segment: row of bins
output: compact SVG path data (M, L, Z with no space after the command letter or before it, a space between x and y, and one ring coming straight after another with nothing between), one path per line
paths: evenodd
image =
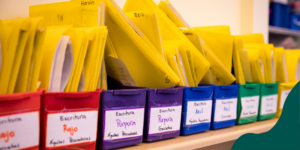
M232 126L236 124L243 124L275 117L277 110L281 113L282 107L277 106L278 83L272 84L252 84L240 85L236 84L227 86L199 85L199 87L178 87L167 89L152 89L140 87L119 87L112 90L100 90L92 92L60 93L46 93L42 90L36 92L6 95L0 95L0 142L1 148L8 149L53 149L68 148L95 149L96 147L100 149L112 149L137 144L143 141L150 142L175 137L180 135L186 135ZM279 85L279 96L285 100L288 93L296 83L287 84L287 82ZM280 101L284 103L283 99L279 99L279 105L283 105Z

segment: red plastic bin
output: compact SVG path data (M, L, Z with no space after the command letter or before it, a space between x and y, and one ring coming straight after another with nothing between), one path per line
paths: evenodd
M18 93L14 94L0 95L0 149L10 149L39 150L40 125L40 112L41 96L44 90L40 90L36 92Z
M77 149L94 150L96 147L98 119L98 115L100 100L100 94L103 90L96 90L98 91L86 92L50 93L46 93L42 95L41 116L41 130L40 149Z

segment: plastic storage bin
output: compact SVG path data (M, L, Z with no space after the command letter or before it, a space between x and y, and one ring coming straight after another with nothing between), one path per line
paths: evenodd
M289 28L290 16L290 5L281 4L279 3L274 2L270 3L271 12L270 15L270 20L269 24L273 26L281 27L285 28Z
M238 83L233 85L223 86L214 86L214 93L213 104L212 109L213 107L212 114L211 129L217 129L231 126L235 125L236 120L237 116L237 111L238 91L239 87Z
M252 84L240 85L239 88L238 107L237 110L237 117L236 124L243 124L252 122L257 121L258 115L259 104L260 94L260 84L256 84L250 83Z
M300 15L296 14L291 14L290 19L290 29L300 31Z
M211 119L212 110L213 94L213 86L203 86L199 87L186 87L184 91L183 100L183 104L181 126L180 134L183 135L187 135L196 133L206 131L210 129Z
M88 92L50 93L46 93L42 95L41 116L41 145L40 149L79 149L94 150L96 147L97 127L98 121L98 114L100 98L100 94L103 90L97 90L99 91Z
M144 121L144 116L146 99L146 95L148 88L128 87L132 89L112 90L106 90L102 92L101 97L101 111L99 115L100 119L98 127L98 133L97 148L102 149L112 149L127 146L138 144L142 142L143 131Z
M146 111L145 118L144 137L144 141L150 142L174 137L179 136L182 107L182 103L183 93L184 87L175 87L177 88L159 89L149 89L147 96Z
M280 83L278 87L278 99L277 110L276 117L280 117L282 112L283 107L286 99L290 92L293 88L298 82L299 81L295 81L295 82L284 83Z
M31 149L35 150L39 149L40 122L39 120L40 112L41 97L43 90L35 92L21 93L14 94L0 95L0 149Z
M276 116L277 109L278 93L278 84L280 83L264 83L266 84L261 84L261 93L260 100L259 113L258 120L263 120L273 118Z

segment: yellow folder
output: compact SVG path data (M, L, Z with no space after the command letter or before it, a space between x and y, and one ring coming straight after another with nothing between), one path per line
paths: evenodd
M136 11L132 12L126 12L126 14L130 19L145 35L150 41L156 49L161 56L164 57L164 54L162 44L161 34L159 29L157 17L155 13L148 11Z
M287 65L288 77L289 82L298 81L300 80L300 50L298 49L289 49L291 50L287 50L285 51L286 57L286 61Z
M76 35L74 28L54 27L51 28L47 28L47 31L44 44L42 62L40 72L39 80L41 83L39 88L45 88L47 92L63 92L67 83L68 83L71 73L73 65L73 56L71 52L70 53L71 43L75 43ZM62 44L68 42L69 44L66 46L61 47ZM69 49L69 51L66 50Z
M264 78L266 83L275 83L276 76L275 69L274 50L273 52L274 46L271 44L266 44L250 43L246 43L245 46L247 50L248 48L257 49L259 52L259 57L262 62L264 66Z
M283 47L275 47L274 50L275 67L276 75L276 81L279 82L284 83L289 82L288 77L288 73L287 69L286 58L285 51Z
M265 44L264 38L262 33L258 33L254 34L250 34L242 35L244 43L252 43Z
M242 44L242 39L238 37L235 37L234 41L233 56L233 60L234 72L236 80L236 83L242 84L246 84L246 81L244 73L247 70L248 73L250 73L250 67L248 55L247 53L247 57L242 57L240 56L244 56L239 53L243 53L244 49L243 42ZM241 59L246 59L247 62L248 60L248 64L245 65L247 66L243 68L242 61ZM251 74L249 75L245 75L248 77L246 78L251 78L251 83L252 82L252 78ZM247 79L249 83L249 81L250 79Z
M231 35L230 28L230 27L226 25L222 25L220 26L205 26L197 27L193 27L194 30L198 30L199 32L199 30L212 32L221 34L230 35Z
M264 73L265 75L265 66L261 59L260 58L260 53L258 49L253 49L249 48L248 50L247 48L248 52L249 60L251 69L252 77L253 82L256 83L266 83L265 80Z
M10 94L14 92L15 86L17 79L22 59L27 40L29 34L30 24L29 18L17 18L19 19L3 20L3 24L4 30L7 30L7 34L5 36L7 39L7 47L4 49L3 54L3 61L0 78L0 94Z
M14 93L20 93L32 91L36 91L37 90L37 86L39 71L42 57L42 53L43 45L46 31L46 25L44 19L40 18L30 18L30 22L31 24L27 41L23 56L22 61L19 72Z
M152 0L127 0L125 4L123 9L125 12L138 11L152 11L156 13L157 15L159 27L160 30L162 35L162 40L180 40L187 41L188 45L189 45L191 54L193 58L192 58L197 81L199 83L204 76L207 71L208 71L209 67L209 63L201 54L200 50L199 50L191 43L189 41L181 32L178 28L164 13Z

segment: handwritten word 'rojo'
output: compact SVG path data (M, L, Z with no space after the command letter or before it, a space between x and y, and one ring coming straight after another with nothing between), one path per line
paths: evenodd
M5 143L9 142L9 139L14 137L15 136L15 132L13 131L5 131L7 132L2 132L0 135L0 139L3 139Z
M74 127L72 126L68 128L66 124L63 125L64 130L62 131L67 132L69 132L72 137L76 131L77 133L78 129L77 127L72 128Z

